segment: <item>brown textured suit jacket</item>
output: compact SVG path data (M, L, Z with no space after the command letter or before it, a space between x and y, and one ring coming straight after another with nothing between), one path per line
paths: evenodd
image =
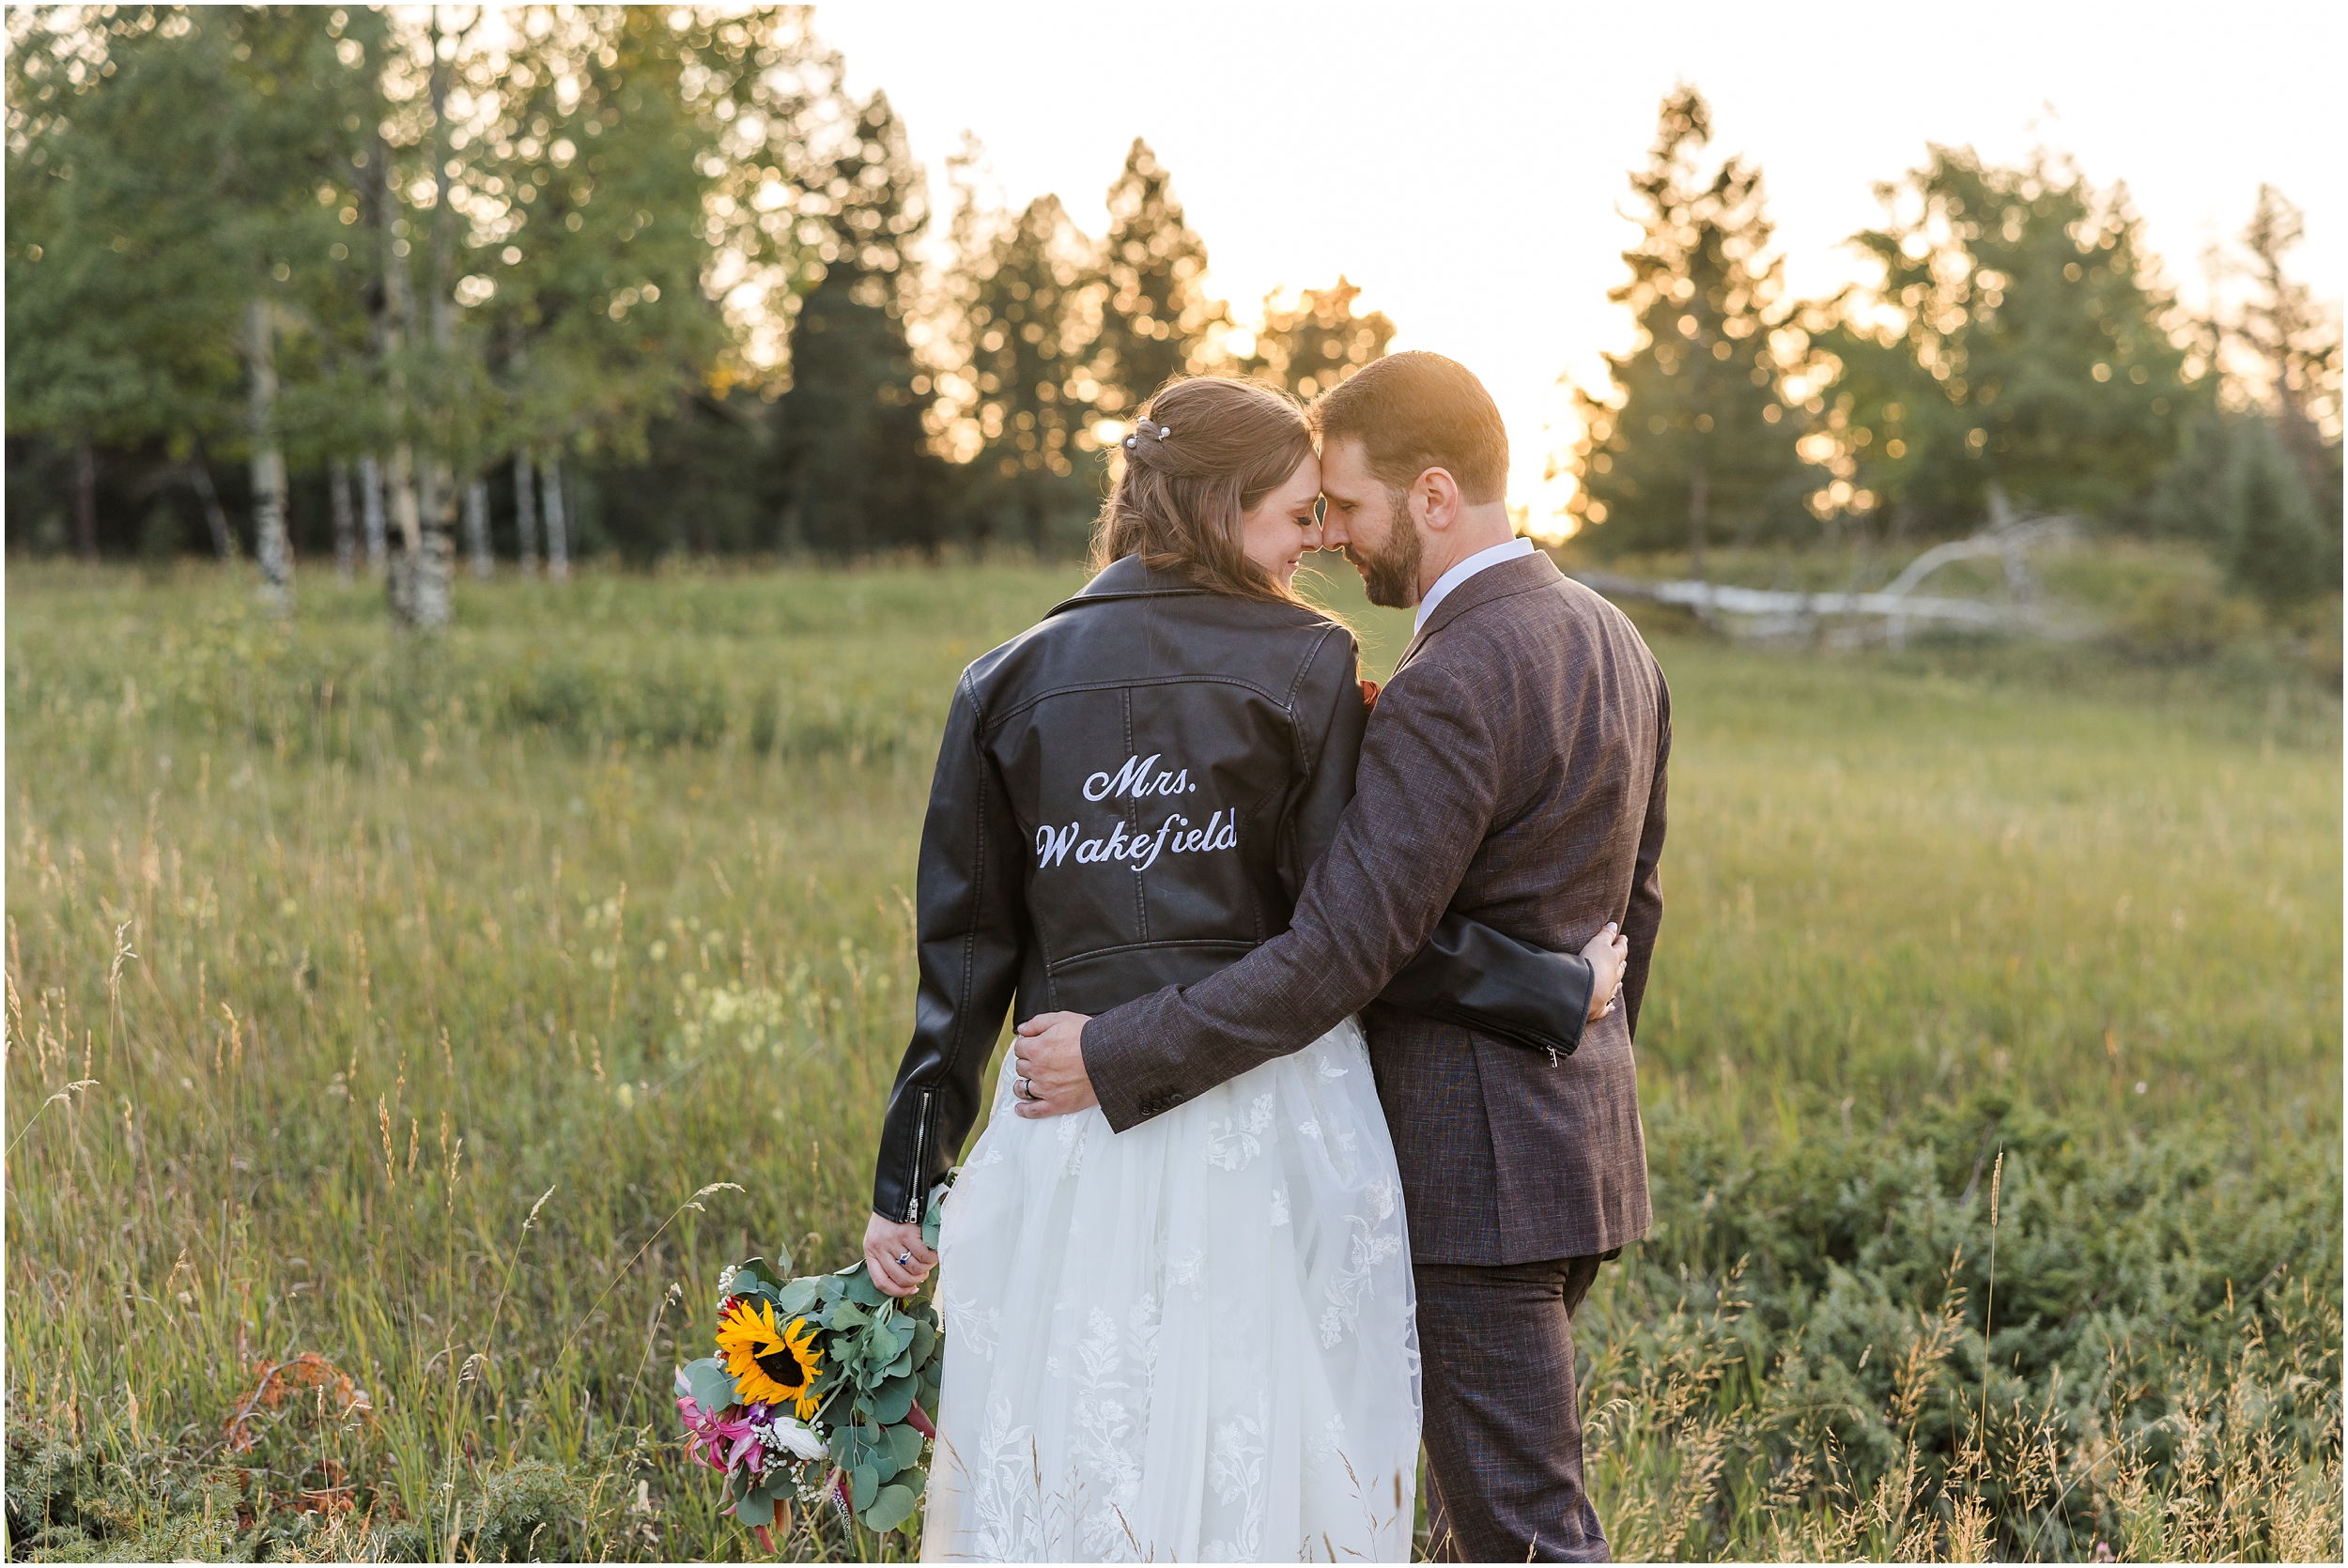
M1609 1252L1645 1234L1651 1216L1631 1042L1663 907L1660 881L1670 724L1667 685L1645 643L1621 612L1537 554L1490 567L1459 585L1435 609L1379 696L1361 757L1356 792L1331 848L1309 876L1290 929L1205 981L1166 989L1091 1019L1082 1036L1087 1068L1107 1119L1120 1131L1264 1062L1298 1049L1361 1010L1404 1185L1416 1262L1495 1266ZM1372 1001L1428 938L1447 906L1529 944L1576 950L1612 918L1630 942L1623 1007L1586 1029L1575 1054L1559 1060Z

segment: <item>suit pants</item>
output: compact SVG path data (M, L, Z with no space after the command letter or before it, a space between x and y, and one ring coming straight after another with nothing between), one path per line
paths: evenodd
M1583 1256L1499 1267L1419 1264L1414 1270L1425 1399L1424 1438L1429 1467L1429 1556L1436 1560L1495 1562L1611 1560L1602 1528L1585 1491L1571 1323L1597 1275L1600 1257Z

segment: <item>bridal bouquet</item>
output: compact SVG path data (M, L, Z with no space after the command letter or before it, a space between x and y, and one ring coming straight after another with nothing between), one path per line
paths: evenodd
M927 1411L936 1405L943 1360L943 1333L935 1307L893 1299L876 1288L861 1261L835 1274L790 1278L787 1253L777 1269L757 1257L730 1267L719 1275L716 1356L689 1362L676 1373L677 1404L687 1431L687 1457L725 1475L725 1511L751 1527L765 1550L774 1550L769 1527L787 1530L792 1503L826 1500L875 1531L902 1528L915 1516L927 1479L926 1444L936 1436ZM926 1228L935 1246L935 1217Z

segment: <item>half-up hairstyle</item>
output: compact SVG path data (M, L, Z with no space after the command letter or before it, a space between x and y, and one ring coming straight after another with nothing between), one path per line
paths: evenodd
M1312 436L1298 403L1283 389L1259 380L1215 377L1175 379L1158 390L1119 445L1125 468L1096 525L1096 566L1137 553L1152 570L1183 569L1205 589L1246 597L1302 603L1292 590L1245 557L1243 515L1287 481L1312 452Z

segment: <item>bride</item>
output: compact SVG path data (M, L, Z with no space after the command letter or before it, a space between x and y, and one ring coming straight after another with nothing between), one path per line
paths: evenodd
M1117 1135L1096 1109L1045 1121L1010 1114L1024 1087L1007 1053L982 1136L946 1197L936 1253L920 1240L927 1205L972 1127L1005 1010L1100 1012L1135 996L1204 978L1280 930L1350 797L1367 712L1351 635L1291 588L1302 552L1318 545L1319 468L1303 414L1284 392L1247 380L1202 378L1169 383L1122 441L1123 471L1099 522L1103 570L1082 592L964 672L952 701L919 851L916 1027L884 1120L865 1258L882 1289L910 1296L935 1269L949 1343L923 1539L925 1558L1001 1560L1408 1560L1421 1421L1412 1277L1396 1162L1356 1022ZM1421 993L1460 994L1479 972L1520 970L1514 990L1579 1009L1594 979L1583 959L1532 952L1455 915L1413 966ZM1494 1013L1491 1026L1523 1036L1543 1020Z

